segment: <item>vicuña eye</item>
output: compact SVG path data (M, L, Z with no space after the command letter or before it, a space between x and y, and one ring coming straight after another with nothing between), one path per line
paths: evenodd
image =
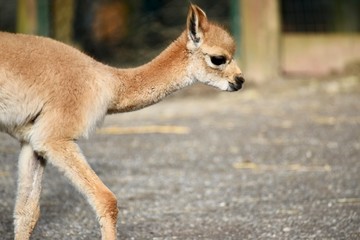
M227 59L225 56L211 56L210 58L212 63L217 66L219 66L226 63Z

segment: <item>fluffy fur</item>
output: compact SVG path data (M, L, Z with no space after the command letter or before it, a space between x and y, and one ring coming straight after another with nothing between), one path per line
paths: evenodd
M47 38L18 34L0 33L0 130L8 133L20 141L22 147L19 159L19 174L17 196L15 211L15 239L28 239L39 217L39 201L45 160L56 166L87 199L96 212L101 227L102 239L116 239L116 226L118 209L116 197L102 182L87 163L75 141L80 137L87 136L103 119L106 114L134 111L158 102L170 93L199 81L225 90L232 91L240 89L243 81L240 70L232 58L235 50L234 41L227 32L220 27L209 22L204 12L197 6L191 5L188 12L187 28L176 41L151 62L140 67L128 69L117 69L100 63L69 46ZM211 63L210 55L219 55L226 56L227 62L219 67Z

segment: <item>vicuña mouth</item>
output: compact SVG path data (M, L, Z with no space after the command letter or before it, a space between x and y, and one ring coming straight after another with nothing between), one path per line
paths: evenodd
M243 84L235 83L229 83L228 91L232 92L233 91L237 91L241 89Z

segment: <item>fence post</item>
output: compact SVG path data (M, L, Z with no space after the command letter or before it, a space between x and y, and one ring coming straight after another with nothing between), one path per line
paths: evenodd
M53 0L52 5L53 3L53 37L61 42L70 43L72 42L72 38L73 32L72 33L73 26L73 22L75 5L75 1L73 0Z
M279 46L280 42L280 32L279 9L279 5L278 0L239 0L242 20L242 47L242 56L243 70L245 77L259 83L279 77L280 50Z
M50 32L50 14L49 16L50 8L50 4L49 0L37 0L37 23L38 27L37 32L39 35L45 36L49 36Z
M17 3L17 16L16 31L21 33L32 34L36 34L37 26L37 15L36 0L18 0Z
M242 57L241 53L242 49L241 50L242 43L241 39L242 35L241 28L241 10L240 1L242 0L231 0L230 6L231 22L231 30L237 45L236 54L235 58L241 62L242 59L240 58Z

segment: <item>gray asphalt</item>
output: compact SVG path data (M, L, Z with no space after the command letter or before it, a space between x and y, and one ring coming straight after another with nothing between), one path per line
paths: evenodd
M107 117L102 130L79 143L90 164L105 183L118 196L120 213L118 227L118 239L360 239L360 77L343 76L331 79L286 80L271 82L257 86L245 86L245 90L235 93L223 93L196 86L149 108L137 112L117 115ZM41 206L41 217L31 239L100 239L100 230L94 214L84 199L50 163L45 174ZM0 239L13 239L12 211L14 207L16 184L16 167L19 144L7 135L0 133Z

